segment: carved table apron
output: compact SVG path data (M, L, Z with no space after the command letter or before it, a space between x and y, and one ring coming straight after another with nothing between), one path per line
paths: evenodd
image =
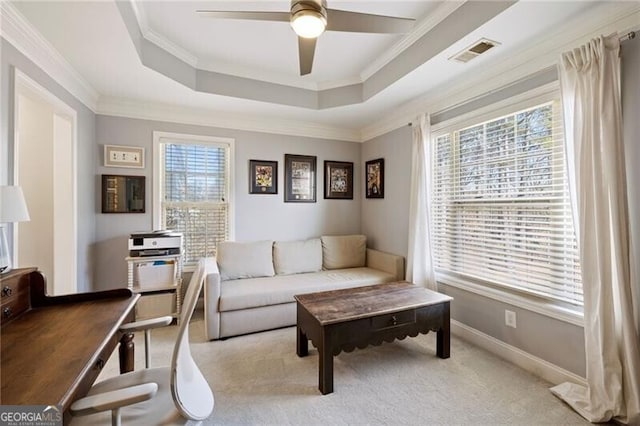
M301 357L308 355L308 340L310 339L319 352L319 389L323 395L333 392L333 357L342 351L351 352L357 347L364 348L370 345L379 345L384 341L389 342L409 336L413 337L433 331L437 332L437 356L441 358L450 358L450 305L451 297L405 282L395 282L386 284L294 296L297 302L297 355Z

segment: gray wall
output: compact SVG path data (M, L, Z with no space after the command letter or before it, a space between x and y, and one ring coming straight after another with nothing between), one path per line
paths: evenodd
M96 144L99 154L95 162L95 172L92 177L96 194L94 208L96 215L96 242L94 248L96 263L94 282L97 289L117 287L126 284L126 265L123 258L127 255L127 237L132 232L152 229L152 131L160 131L235 138L235 192L235 239L239 241L268 239L279 240L302 239L327 234L360 233L361 183L360 144L356 143L262 133L98 115L96 127ZM146 214L102 214L99 196L101 174L126 174L143 175L147 177ZM317 203L284 203L284 153L317 156ZM354 200L324 200L323 195L324 174L323 168L325 160L354 162ZM279 165L278 176L278 195L248 195L248 165L250 159L277 160ZM146 148L146 167L142 169L103 168L102 152L105 144L141 146Z
M407 236L408 236L409 202L411 163L412 131L410 126L405 126L366 142L362 147L362 168L366 161L384 157L385 165L384 199L367 199L362 194L362 231L368 238L368 245L376 249L401 255L406 258L408 245Z
M96 149L95 142L95 114L48 75L5 40L1 38L0 57L1 74L0 89L0 183L13 184L14 130L14 69L15 67L77 111L78 126L77 159L78 236L77 240L78 258L77 274L79 291L89 290L93 258L90 248L94 240L95 222L96 216L94 206L95 189L94 182ZM16 265L20 266L38 266L36 265Z
M636 317L637 329L640 330L640 184L640 85L640 36L632 40L628 40L622 43L622 96L624 133L629 210L632 251L632 267L636 271L635 276Z
M452 318L473 328L572 372L584 377L586 370L586 363L584 349L584 335L582 327L557 320L550 317L482 296L451 286L439 284L439 291L449 295L454 298L451 307L451 314ZM515 312L517 320L517 329L505 326L505 309Z

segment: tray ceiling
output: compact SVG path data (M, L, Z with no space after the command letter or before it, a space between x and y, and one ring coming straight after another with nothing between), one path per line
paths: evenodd
M392 111L447 85L473 78L552 37L560 37L562 30L581 23L581 17L596 10L620 12L622 2L546 2L530 1L508 2L356 1L328 0L328 8L414 18L418 21L413 31L405 35L388 35L327 32L319 38L312 74L301 77L298 73L296 36L287 23L206 19L195 14L197 9L289 11L289 1L225 1L57 2L11 2L12 6L32 25L99 94L102 104L128 103L161 105L166 109L190 108L197 110L289 121L314 125L356 130L382 119ZM498 41L498 46L466 64L447 60L462 49L483 38Z

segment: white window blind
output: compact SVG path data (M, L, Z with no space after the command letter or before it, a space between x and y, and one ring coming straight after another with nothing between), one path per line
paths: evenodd
M159 143L160 149L160 163L162 169L160 179L160 219L162 228L182 232L184 238L185 264L197 262L199 258L214 255L218 243L229 239L229 179L230 175L229 146L224 144L176 142Z
M578 253L574 234L566 174L561 108L557 100L461 128L450 128L434 134L432 225L436 270L473 280L511 288L574 305L582 305L583 298Z

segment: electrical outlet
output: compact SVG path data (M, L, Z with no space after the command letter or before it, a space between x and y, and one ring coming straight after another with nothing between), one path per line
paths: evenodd
M516 313L512 311L508 310L505 310L505 322L506 326L510 327L515 328L517 327L516 322Z

